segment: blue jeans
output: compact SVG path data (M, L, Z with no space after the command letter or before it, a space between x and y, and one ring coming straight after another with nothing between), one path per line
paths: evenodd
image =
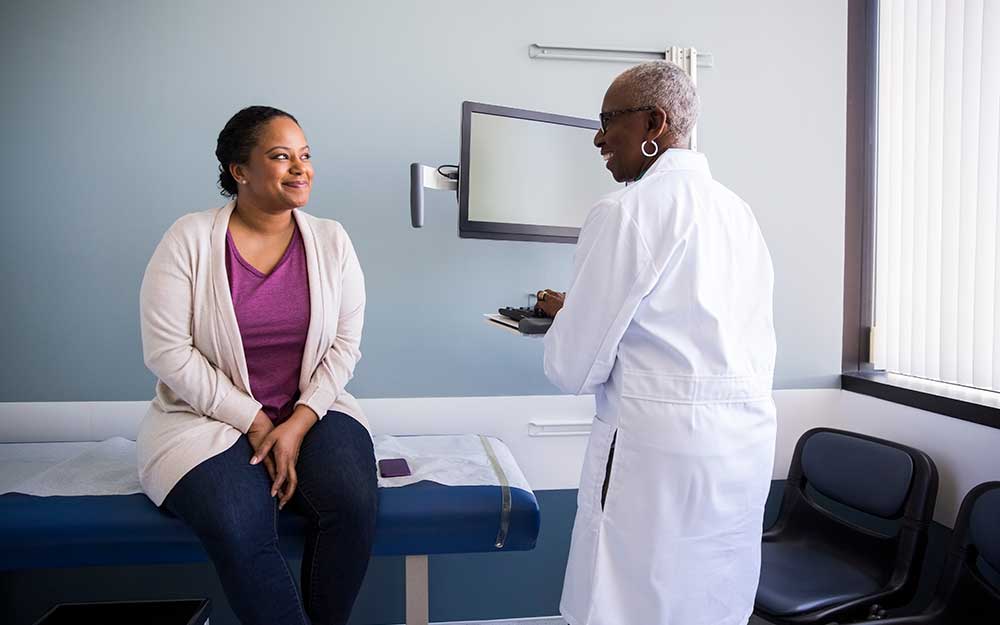
M163 505L194 530L213 562L232 609L244 625L321 625L346 623L365 574L371 554L377 509L377 482L374 453L369 433L360 423L346 414L331 411L311 428L303 440L296 467L299 483L289 505L309 520L302 566L302 596L301 600L292 574L278 547L277 522L277 498L270 497L271 480L263 464L249 465L254 450L244 435L230 449L199 464L173 487Z

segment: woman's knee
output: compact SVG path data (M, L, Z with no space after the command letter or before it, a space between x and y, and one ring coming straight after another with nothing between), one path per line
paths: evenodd
M324 486L325 490L341 491L349 489L358 484L372 489L377 486L374 451L370 434L365 427L354 419L342 413L330 412L324 419L316 424L304 440L297 467L300 479L305 479Z
M273 511L270 515L253 515L225 514L215 517L217 521L196 529L203 545L216 562L221 559L236 566L248 566L256 557L270 549L278 550L278 536L276 530L275 520Z
M299 472L299 491L306 495L312 504L318 508L339 509L366 509L375 505L377 498L377 482L374 461L350 463L345 458L331 458L323 471Z
M357 475L350 473L345 475L335 467L330 467L332 474L321 480L300 479L299 493L304 502L307 515L315 519L321 527L336 524L362 527L374 524L377 507L377 485L375 480L358 479Z
M231 470L215 471L199 471L200 466L187 475L168 496L164 506L184 521L195 533L209 551L234 557L276 542L275 515L276 502L270 497L265 473L263 481L257 475L249 479L232 479ZM262 467L249 467L249 472L264 471ZM248 471L240 466L239 471Z
M373 453L371 436L366 427L356 419L344 413L334 411L330 411L318 422L312 428L304 441L304 445L309 443L310 439L314 439L313 444L328 449L335 449L352 450L361 454Z
M357 518L359 522L373 522L376 514L378 497L376 480L372 479L357 482L350 487L342 490L343 507L351 515Z

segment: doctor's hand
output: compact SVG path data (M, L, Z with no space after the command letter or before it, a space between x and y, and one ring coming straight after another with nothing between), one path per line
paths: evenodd
M287 420L273 429L266 437L252 459L251 465L266 459L269 454L274 457L275 475L271 490L271 497L279 496L279 509L283 508L292 497L297 487L297 479L296 466L302 442L305 436L318 419L315 413L305 405L298 405Z
M565 296L565 292L558 292L548 289L536 293L537 301L535 309L540 311L547 317L554 318L564 304Z

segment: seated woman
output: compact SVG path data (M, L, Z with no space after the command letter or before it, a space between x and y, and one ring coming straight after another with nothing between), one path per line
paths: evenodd
M253 106L236 113L220 133L216 149L223 195L235 198L222 207L181 217L166 233L149 262L141 289L141 327L145 363L158 379L155 394L137 439L140 482L151 501L177 515L195 531L215 565L231 607L244 624L346 623L369 562L376 518L377 488L374 452L366 420L356 400L344 389L360 357L365 295L362 271L348 235L337 221L313 217L299 210L308 203L313 176L309 145L294 116L274 108ZM291 572L278 547L276 516L288 503L308 519L300 597Z

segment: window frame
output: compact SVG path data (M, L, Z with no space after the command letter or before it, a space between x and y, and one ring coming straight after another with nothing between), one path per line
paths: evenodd
M877 145L878 0L848 0L848 38L846 120L846 174L843 339L841 389L1000 429L1000 393L939 382L928 383L916 378L874 370L870 360L870 329L873 325L875 281L874 250Z

